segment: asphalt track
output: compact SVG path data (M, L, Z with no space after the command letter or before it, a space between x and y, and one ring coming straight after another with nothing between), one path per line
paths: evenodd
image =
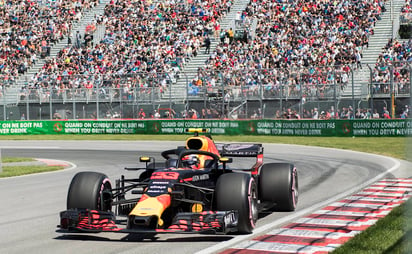
M0 253L144 253L215 253L256 235L242 235L216 236L171 234L167 235L157 235L155 239L143 239L137 236L111 233L66 235L55 232L59 219L59 212L65 209L67 190L71 179L77 171L96 171L106 173L113 182L122 174L129 175L137 173L124 171L123 167L134 167L138 162L138 157L146 154L160 159L159 152L183 144L179 142L167 142L131 141L127 142L107 141L1 141L0 146L2 156L16 156L55 159L71 162L75 167L57 172L10 178L0 180ZM262 214L254 234L262 234L274 228L284 225L300 216L308 214L318 208L359 190L367 185L384 177L392 177L403 178L412 176L410 163L376 155L340 150L291 145L265 144L265 162L278 161L292 162L297 166L299 175L299 201L297 211L289 213L279 212Z

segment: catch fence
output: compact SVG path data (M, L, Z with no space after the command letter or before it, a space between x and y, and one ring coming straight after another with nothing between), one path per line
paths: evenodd
M401 62L388 65L364 65L362 69L348 66L277 69L207 70L202 69L195 73L182 73L175 69L169 73L140 73L124 75L46 75L24 82L12 77L2 77L0 100L0 120L96 119L127 118L142 118L141 111L145 113L145 118L192 118L195 113L199 118L239 119L258 118L312 118L317 113L319 119L329 114L333 117L345 118L360 112L372 114L375 110L381 112L385 106L393 117L399 117L410 102L412 73L410 64Z

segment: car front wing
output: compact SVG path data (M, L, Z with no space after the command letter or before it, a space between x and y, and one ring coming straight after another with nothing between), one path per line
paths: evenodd
M86 209L69 209L60 213L60 223L57 232L62 233L89 233L108 232L145 234L150 233L158 234L159 233L192 233L215 234L225 234L237 231L238 217L238 211L206 211L199 213L178 213L173 219L172 224L168 227L163 229L161 228L135 228L131 229L124 227L116 223L116 216L111 212Z

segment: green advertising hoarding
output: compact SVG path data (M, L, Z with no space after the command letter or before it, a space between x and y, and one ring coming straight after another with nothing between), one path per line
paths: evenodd
M412 120L407 119L385 120L273 120L269 119L255 120L179 120L114 120L96 121L92 120L42 121L0 121L0 135L24 135L47 134L127 134L181 134L186 133L186 128L207 128L211 134L218 135L261 135L284 136L359 136L408 136L412 135Z
M43 134L128 134L145 133L145 122L135 121L2 121L0 128L0 135Z

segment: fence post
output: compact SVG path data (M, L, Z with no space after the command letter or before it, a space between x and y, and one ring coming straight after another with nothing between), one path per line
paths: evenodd
M2 165L2 161L1 148L0 149L0 173L4 172L3 171Z
M374 86L373 75L373 71L369 64L367 64L367 66L369 70L369 85L370 101L371 114L375 113L374 112Z
M409 109L408 114L408 118L411 113L412 101L412 67L409 63L409 69L408 67L409 73L409 103L408 107Z
M52 120L53 118L53 104L52 106L53 100L53 90L51 86L49 89L49 113L50 115L49 120Z
M2 88L3 96L3 120L5 121L7 120L6 115L7 114L6 109L6 98L5 93L6 95L6 89L5 84Z
M96 92L96 119L100 120L98 119L100 119L100 114L99 112L100 108L99 101L100 85L102 85L98 82L97 81Z
M351 79L352 87L351 91L352 95L352 117L356 116L355 115L356 110L355 107L355 100L354 83L354 74L353 65L351 68Z

